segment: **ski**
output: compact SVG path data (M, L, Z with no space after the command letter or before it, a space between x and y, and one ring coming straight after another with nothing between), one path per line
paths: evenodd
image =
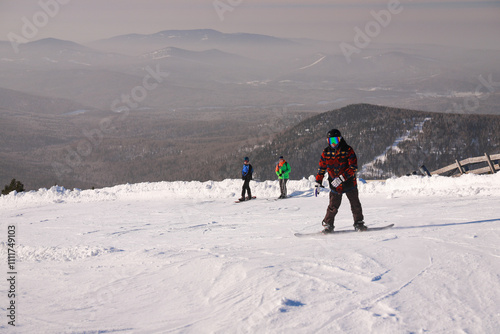
M302 233L299 232L294 234L296 237L300 237L321 236L327 236L332 234L349 233L356 233L360 232L365 233L363 232L377 231L391 228L395 225L394 224L390 224L390 225L379 227L368 227L367 231L349 230L335 230L331 233L323 233L321 230L320 232Z
M236 200L235 203L237 203L246 202L250 200L251 199L247 199L244 201ZM252 196L251 200L252 200L256 199L256 196Z

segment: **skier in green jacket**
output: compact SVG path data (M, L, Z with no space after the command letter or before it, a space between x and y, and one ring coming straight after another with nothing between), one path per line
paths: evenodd
M279 161L276 166L276 173L279 179L280 188L281 192L279 199L283 199L287 197L287 191L286 184L289 178L289 174L291 170L289 163L282 157L284 156L280 156Z

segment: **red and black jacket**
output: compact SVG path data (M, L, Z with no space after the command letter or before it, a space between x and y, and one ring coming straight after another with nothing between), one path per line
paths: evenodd
M355 189L357 186L356 174L357 170L357 158L353 149L347 144L343 138L342 139L337 148L327 147L323 150L319 164L318 172L316 176L316 181L321 184L323 180L326 171L328 171L328 179L331 191L341 194ZM331 185L331 181L339 176L343 182L336 189Z

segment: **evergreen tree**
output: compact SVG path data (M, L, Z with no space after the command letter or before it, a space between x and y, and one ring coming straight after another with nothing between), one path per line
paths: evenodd
M24 186L20 181L16 181L15 177L14 179L11 180L10 185L5 185L4 190L2 190L2 195L6 195L13 191L21 192L25 191Z

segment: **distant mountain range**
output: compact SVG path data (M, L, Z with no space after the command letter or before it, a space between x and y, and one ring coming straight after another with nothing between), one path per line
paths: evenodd
M0 42L0 87L42 96L62 98L105 110L116 97L134 88L146 75L145 68L158 66L171 74L169 80L150 93L141 106L181 109L218 106L224 108L251 106L267 107L273 105L292 106L296 109L322 111L360 102L440 112L494 113L499 113L500 97L498 82L500 75L500 51L469 50L423 45L419 46L383 45L365 49L354 55L349 64L335 43L310 40L276 38L272 36L245 33L229 34L207 29L194 30L168 30L149 35L129 34L90 43L86 46L69 41L48 38L20 45L16 55L8 42ZM192 99L193 89L197 91L196 98ZM489 78L490 86L484 87Z
M128 34L83 45L69 41L48 38L19 45L19 54L14 52L9 42L0 41L0 182L17 178L29 188L58 184L84 188L142 181L219 179L237 177L241 155L253 155L261 178L274 178L272 167L278 151L292 158L293 178L314 173L318 153L324 141L321 136L333 125L342 128L356 148L366 177L380 177L411 172L421 162L431 168L440 167L440 162L462 152L466 155L496 147L490 127L497 122L494 116L478 116L477 124L473 115L500 115L500 51L468 50L429 45L372 45L351 57L349 64L336 43L301 39L287 39L255 34L228 34L208 29L195 30L168 30L148 35ZM424 141L425 156L416 153L403 158L393 147L397 138L404 139L399 148L410 144L421 123L424 133L432 133L432 143ZM474 125L471 130L475 137L484 132L492 142L463 143L459 146L441 142L455 135L464 136L467 122ZM295 134L292 129L312 117L324 117L324 127L309 125ZM308 130L318 136L310 144ZM433 128L444 129L439 133L427 132ZM330 109L332 119L321 114ZM376 158L387 152L388 159ZM380 138L373 129L385 134ZM415 115L409 110L423 110Z
M277 43L288 44L292 43L290 40L267 35L246 33L224 33L211 29L195 29L193 30L166 30L151 34L131 34L121 35L97 41L93 43L107 43L111 41L117 41L126 40L127 42L141 40L161 40L161 43L171 40L181 41L186 43L191 42L220 43L240 43L243 41L254 43Z
M198 29L196 30L166 30L151 34L127 34L97 41L90 44L92 46L99 49L117 52L131 55L138 54L136 50L152 49L151 50L162 48L166 46L174 46L182 48L189 48L195 50L204 50L216 48L238 48L251 46L256 47L268 46L273 48L284 46L292 46L297 44L289 39L279 38L266 35L243 33L224 33L210 29Z

